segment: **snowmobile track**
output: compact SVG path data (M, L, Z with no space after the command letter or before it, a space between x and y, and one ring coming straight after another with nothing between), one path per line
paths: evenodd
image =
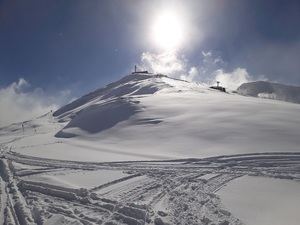
M79 162L39 158L8 151L4 147L1 151L0 160L0 224L22 225L35 224L41 225L51 218L63 217L65 221L71 223L75 221L79 224L176 224L232 224L237 225L242 223L223 207L220 198L215 193L225 185L232 180L245 175L256 176L263 176L300 181L300 153L266 153L222 156L198 159L189 159L158 161L110 162L101 163ZM50 175L58 172L63 173L74 171L122 171L128 175L91 188L72 188L46 183L29 181L24 178L44 174ZM24 165L24 169L14 168L14 163Z

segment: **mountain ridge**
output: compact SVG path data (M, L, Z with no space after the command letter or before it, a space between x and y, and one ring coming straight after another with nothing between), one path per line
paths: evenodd
M298 86L294 86L277 83L265 81L254 81L256 82L251 82L242 84L237 90L238 93L242 95L249 96L278 100L290 102L295 103L300 103L300 87Z
M132 99L133 96L140 97L154 94L159 91L167 90L172 91L182 91L180 90L176 90L175 86L180 86L187 88L187 84L192 85L194 84L182 80L171 78L165 75L159 74L132 73L115 82L111 83L88 94L83 96L72 102L62 107L53 113L53 116L57 118L61 122L69 122L64 128L55 135L55 137L66 138L76 137L75 133L69 133L65 130L76 127L91 133L97 133L112 127L118 123L126 120L142 110L139 105L139 99ZM143 123L155 123L158 121L147 118ZM181 82L184 85L180 85Z

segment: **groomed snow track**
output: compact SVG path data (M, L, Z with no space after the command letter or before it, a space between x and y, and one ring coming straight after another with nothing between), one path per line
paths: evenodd
M78 162L46 159L22 155L3 148L1 152L0 165L0 223L16 225L39 224L104 224L108 225L119 224L141 225L146 224L213 224L217 225L242 224L242 222L224 208L221 201L216 192L230 181L234 179L245 175L256 176L263 176L300 181L300 153L266 153L222 156L200 159L189 159L162 161L107 162L103 163ZM25 178L34 174L54 174L58 171L63 172L71 171L105 171L110 170L127 172L126 176L89 189L85 188L71 188L47 183L30 181ZM16 163L27 169L15 168Z

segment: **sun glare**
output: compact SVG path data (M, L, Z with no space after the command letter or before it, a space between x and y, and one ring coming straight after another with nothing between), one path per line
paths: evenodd
M154 21L152 28L152 36L153 40L157 46L163 49L168 50L174 50L178 48L182 43L184 39L184 31L182 21L179 15L178 15L174 12L167 11L158 15L156 19Z

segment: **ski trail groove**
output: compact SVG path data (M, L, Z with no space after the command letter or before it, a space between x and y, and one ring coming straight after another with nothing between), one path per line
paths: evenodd
M46 159L24 155L10 151L2 147L0 154L0 224L27 225L35 224L42 225L50 219L59 216L69 223L76 221L81 224L134 224L138 225L155 224L223 224L242 225L241 221L224 208L216 192L232 180L245 175L270 177L300 181L300 153L269 153L229 155L198 159L188 159L157 161L115 162L93 163ZM102 173L109 171L119 171L125 173L125 176L111 180L89 188L72 187L44 182L32 181L28 178L41 175L54 176L58 173L62 176L66 175L72 171L92 171ZM20 168L13 168L16 162Z

